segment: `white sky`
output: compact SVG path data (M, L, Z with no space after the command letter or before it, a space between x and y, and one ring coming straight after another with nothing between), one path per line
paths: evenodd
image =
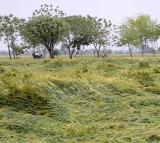
M135 16L140 13L152 15L151 16L152 19L157 19L158 22L160 22L160 0L0 0L0 15L7 15L12 14L15 16L22 18L27 18L32 15L32 11L40 9L40 4L48 4L48 5L52 4L54 7L59 6L59 9L66 13L68 15L87 15L96 16L100 18L105 18L106 20L110 20L115 24L121 23L123 19L127 18L125 17ZM5 49L7 48L2 44L2 41L0 41L0 50Z

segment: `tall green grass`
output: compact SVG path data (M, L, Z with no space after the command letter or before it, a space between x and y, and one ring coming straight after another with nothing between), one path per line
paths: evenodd
M123 142L143 143L160 142L160 65L160 57L153 58L151 57L141 58L113 57L105 59L96 59L89 57L87 58L71 60L64 59L48 60L34 60L27 58L11 61L1 58L0 65L0 142L5 143L76 143L125 143Z

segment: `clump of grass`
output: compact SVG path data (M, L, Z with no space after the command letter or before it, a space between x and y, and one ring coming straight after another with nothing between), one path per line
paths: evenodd
M44 63L50 63L52 61L49 59L44 59Z
M155 85L153 77L153 71L151 70L129 70L129 72L127 73L129 73L128 77L133 78L143 85L143 86L147 87L148 86L154 86Z
M87 67L83 67L83 68L82 72L85 73L87 73L88 72L88 68Z
M144 61L140 61L142 62L139 62L139 67L142 68L149 68L149 63Z
M157 67L153 69L153 72L157 74L159 74L160 72L160 67Z
M5 69L4 67L0 67L0 72L1 74L4 73Z
M145 91L150 92L156 94L160 94L160 87L145 87L145 89L144 87Z
M52 95L52 97L47 95L49 94L45 92L43 86L40 86L40 83L44 84L40 81L36 81L37 76L33 74L26 74L23 76L16 77L14 76L9 76L1 81L2 88L5 88L2 93L0 97L0 107L2 108L6 107L10 107L16 111L23 111L24 113L28 113L38 115L42 115L55 117L56 120L62 119L65 120L65 118L63 119L63 114L67 115L67 111L60 102L59 100L56 100L56 96L53 92ZM32 76L32 80L31 78Z
M158 135L153 135L149 136L146 140L148 142L160 142L160 136Z

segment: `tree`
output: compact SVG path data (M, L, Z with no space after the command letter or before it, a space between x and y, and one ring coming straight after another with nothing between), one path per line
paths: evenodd
M28 49L28 46L24 45L22 43L18 45L14 45L14 50L15 56L17 59L20 58L21 55L24 54L25 50Z
M91 41L89 38L90 38L89 34L89 30L87 25L88 23L87 18L80 15L78 16L69 16L64 18L66 22L70 24L70 28L69 33L68 32L66 36L65 34L65 37L62 41L63 45L65 45L69 52L69 56L71 60L72 59L73 53L76 51L74 50L79 50L81 46L88 45L92 42Z
M156 21L152 20L150 16L151 15L140 14L140 16L139 14L135 20L134 27L137 33L138 39L136 40L140 41L137 43L139 43L139 47L141 47L142 51L142 58L144 53L144 48L147 44L148 41L154 37L153 31L154 29L153 27L157 25L155 25Z
M4 38L4 42L7 44L9 56L11 60L12 59L11 54L11 49L12 49L14 57L15 58L16 58L15 47L15 42L19 39L20 33L19 31L21 26L24 24L25 20L26 19L21 19L16 17L11 14L8 16L4 16L0 18L1 20L0 24L1 22L0 28L2 29L0 30L2 35L0 35Z
M115 29L115 25L112 25L111 21L106 21L105 19L94 17L92 17L88 15L87 17L88 21L88 25L87 28L88 28L90 32L89 33L91 41L94 46L95 50L97 53L97 58L99 58L99 53L102 46L106 47L107 46L111 44L111 40L114 38L112 34L113 34L113 30Z
M127 18L127 20L125 21L117 27L117 33L118 35L117 40L118 38L117 45L120 46L128 46L130 55L130 57L133 57L132 53L132 49L137 46L138 46L137 42L138 37L136 29L135 30L134 25L135 21L134 18Z
M150 19L152 18L148 15L141 14L136 17L133 17L127 18L127 20L118 27L118 35L119 33L118 42L119 46L127 45L129 48L130 55L132 58L132 54L131 52L133 47L140 48L142 49L142 56L143 58L144 50L144 49L149 41L151 41L153 44L153 41L157 40L158 38L157 36L156 21Z
M68 32L69 28L69 24L64 21L65 20L60 17L64 15L64 14L62 11L58 10L58 7L55 9L52 8L52 5L48 6L50 5L44 4L46 5L41 5L41 6L40 10L35 10L33 13L33 14L32 18L29 18L28 22L27 22L23 31L22 32L25 38L29 43L36 44L43 44L47 49L50 55L50 59L54 59L54 48L57 43L61 41L64 35Z
M158 50L158 41L160 34L160 28L156 21L152 23L151 28L152 29L150 39L149 40L152 46L152 52L153 50L152 54L153 52L153 58L155 55L155 51Z
M46 47L50 55L50 58L53 59L54 59L54 55L53 50L55 46L63 37L68 31L69 27L69 24L64 21L63 19L54 17L44 16L40 16L30 19L26 24L26 26L24 32L25 34L23 35L27 36L27 40L31 41L31 43L35 43L42 44Z

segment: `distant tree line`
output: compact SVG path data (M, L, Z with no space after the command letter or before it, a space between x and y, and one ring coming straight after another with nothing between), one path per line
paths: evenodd
M68 16L61 10L57 7L55 8L51 5L43 4L45 5L41 5L40 9L33 12L32 16L27 19L17 17L12 14L3 16L0 16L0 39L4 41L8 48L8 52L10 59L14 58L18 58L26 49L32 48L34 49L38 46L43 46L43 52L45 56L46 51L48 51L50 58L54 59L55 55L57 55L55 48L57 44L61 44L61 48L65 54L68 53L70 59L73 59L73 54L77 51L81 51L81 55L85 47L93 44L95 55L98 59L100 56L100 51L103 47L120 46L127 46L131 57L133 56L132 52L133 48L141 49L143 57L145 46L151 44L153 56L155 55L155 51L158 50L158 42L160 35L160 24L156 20L152 20L150 16L145 14L140 14L135 17L128 17L125 21L118 25L114 25L110 20L102 19L104 18L93 17L89 15L85 16L78 15Z
M120 46L127 46L129 49L130 56L132 57L132 49L135 48L140 48L142 52L142 58L144 53L144 48L149 44L151 44L153 56L155 55L155 51L158 50L158 42L160 34L160 24L158 24L156 20L152 20L150 16L151 15L147 15L141 14L135 17L130 17L125 20L121 25L117 26L117 45Z

